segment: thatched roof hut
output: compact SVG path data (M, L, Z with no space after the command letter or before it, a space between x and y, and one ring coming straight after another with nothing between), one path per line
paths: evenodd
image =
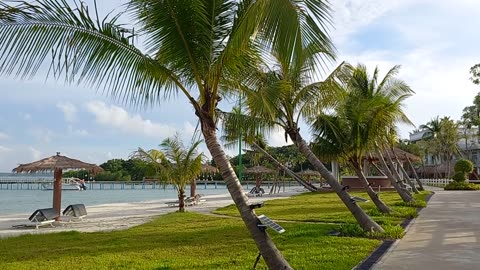
M394 157L393 153L394 154L398 157L400 161L402 161L406 162L408 157L408 159L412 162L415 161L421 161L421 158L415 155L396 147L392 149L385 149L382 154L383 154L384 157L387 156L387 152L390 156ZM368 158L373 157L374 160L378 160L378 156L376 152L374 152L372 153L367 154L367 155Z

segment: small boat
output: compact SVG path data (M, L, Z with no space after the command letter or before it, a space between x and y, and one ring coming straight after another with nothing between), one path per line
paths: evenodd
M74 178L64 178L62 182L62 190L70 190L81 191L86 190L86 188L84 184L82 188L82 186L79 181L82 179ZM53 183L49 183L45 184L42 184L43 191L44 190L52 190L55 188L54 187Z

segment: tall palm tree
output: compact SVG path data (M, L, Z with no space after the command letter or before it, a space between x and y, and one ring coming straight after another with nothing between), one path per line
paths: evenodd
M269 269L287 269L291 268L266 233L257 226L260 222L255 213L250 209L247 198L216 136L216 120L215 109L225 93L241 75L242 71L251 69L268 49L278 46L289 52L301 44L312 44L312 48L318 48L331 53L333 47L325 30L330 21L330 7L327 1L317 0L221 0L217 1L203 0L129 0L126 6L137 27L135 31L117 23L120 15L102 19L91 15L89 9L80 1L75 0L71 7L66 0L38 0L33 4L22 2L0 2L0 70L1 75L15 75L25 79L35 75L43 63L52 58L50 75L57 79L65 78L66 82L81 84L100 89L116 98L137 105L156 105L161 100L177 94L183 95L191 104L200 122L201 130L208 148L246 225ZM134 39L140 34L144 42L142 50L134 46ZM320 63L324 58L317 58L312 62Z
M192 143L187 149L183 144L178 134L177 134L172 138L166 138L160 145L163 151L153 149L146 151L141 148L131 154L132 158L137 158L153 164L157 171L157 176L169 183L174 185L178 192L179 208L179 212L185 212L185 186L195 180L202 171L202 154L198 154L197 151L198 146L201 142L200 140L192 142Z
M313 60L325 53L322 49L308 44L300 44L292 51L286 51L282 47L274 48L271 59L275 64L259 68L242 87L246 97L247 109L246 114L253 117L251 128L260 130L281 127L285 132L285 140L288 136L300 151L333 189L353 215L362 228L366 231L373 230L383 232L383 228L374 221L356 204L344 187L339 184L335 178L315 155L300 134L298 123L301 118L310 119L319 112L332 107L338 101L340 93L338 85L338 80L344 77L349 69L349 66L342 63L322 82L311 81L318 76Z
M379 197L369 184L364 173L363 162L368 152L375 147L375 143L383 136L384 126L395 126L398 122L411 123L402 111L402 102L412 94L412 90L402 81L395 78L399 66L393 67L382 80L378 81L379 70L376 68L371 79L367 72L367 68L363 65L358 65L353 71L350 79L343 85L346 95L337 107L334 114L320 114L313 124L313 129L316 133L313 149L316 154L334 160L339 159L350 165L355 171L362 185L379 210L384 213L388 213L392 211Z

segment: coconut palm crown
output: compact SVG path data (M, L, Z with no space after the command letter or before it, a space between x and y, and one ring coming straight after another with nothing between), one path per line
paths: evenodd
M312 148L317 155L323 158L342 161L346 164L353 167L361 182L371 199L380 210L385 213L391 212L369 185L363 172L363 160L367 157L367 153L373 151L386 134L386 128L393 128L399 123L411 124L402 109L402 102L413 93L409 86L394 76L398 73L399 66L393 67L379 83L378 78L379 71L377 67L370 78L364 65L358 65L353 71L350 79L341 85L345 93L345 98L340 101L335 111L329 114L320 114L313 123L312 129L315 134Z

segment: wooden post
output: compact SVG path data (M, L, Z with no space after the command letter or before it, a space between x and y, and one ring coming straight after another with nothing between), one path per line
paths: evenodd
M55 169L54 170L54 178L53 199L53 207L56 211L59 216L59 217L56 218L56 221L59 221L61 210L61 201L62 181L62 169L57 168Z

